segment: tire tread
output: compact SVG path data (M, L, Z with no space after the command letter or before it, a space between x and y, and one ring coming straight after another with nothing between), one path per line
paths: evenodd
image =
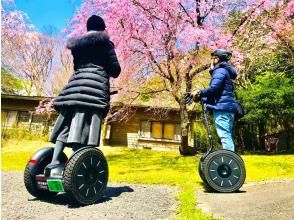
M99 149L91 147L89 147L81 150L72 156L72 157L68 162L65 167L63 176L64 184L64 189L67 194L72 202L77 203L83 205L87 205L95 203L97 201L93 202L87 202L79 200L78 200L74 194L75 194L73 187L72 180L72 176L76 168L76 166L75 165L82 155L89 153L94 150L94 151L100 155L101 159L105 160L105 164L107 172L106 173L106 181L105 185L100 192L100 197L101 197L106 187L108 179L108 167L106 159L103 154Z

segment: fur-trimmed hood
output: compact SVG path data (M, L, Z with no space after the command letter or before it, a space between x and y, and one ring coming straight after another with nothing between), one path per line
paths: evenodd
M67 48L71 49L75 71L70 80L55 100L54 104L54 108L58 111L64 108L82 107L83 108L91 108L103 110L106 115L109 107L110 88L109 78L112 77L117 78L121 71L121 68L116 55L113 44L109 39L109 37L105 32L99 31L90 31L82 36L69 39L67 42Z
M110 42L110 38L109 37L105 32L101 31L90 31L83 35L82 36L69 38L67 41L66 46L69 49L74 49L87 47L93 45L102 45Z

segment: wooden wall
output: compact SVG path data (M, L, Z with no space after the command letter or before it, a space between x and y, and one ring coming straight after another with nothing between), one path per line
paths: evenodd
M139 138L141 121L151 120L158 121L168 121L180 123L180 117L179 112L175 111L170 111L168 114L159 116L154 115L153 112L147 111L141 107L141 109L137 109L136 114L126 122L115 122L111 123L111 130L109 144L113 146L113 145L118 146L126 146L134 148L136 147L143 148L163 150L165 149L167 150L174 149L178 150L179 145L181 141L167 141L163 140L163 141L149 139Z
M158 121L165 122L180 123L180 118L179 111L171 110L164 114L154 114L159 109L151 110L147 111L147 107L136 107L136 113L128 121L120 122L113 122L110 124L111 126L109 138L106 143L113 146L126 146L134 148L143 148L159 150L178 150L178 146L180 145L180 141L172 140L167 140L147 138L140 137L140 131L141 121ZM3 111L10 111L17 112L16 121L18 120L18 116L20 111L34 111L37 106L38 106L40 99L36 99L28 97L23 98L21 97L7 97L3 96L2 99L2 107L1 105ZM33 124L31 115L29 122L31 128ZM42 126L42 121L38 121L37 126Z

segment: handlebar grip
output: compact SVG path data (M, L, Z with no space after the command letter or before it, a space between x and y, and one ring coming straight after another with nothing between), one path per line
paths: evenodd
M114 95L118 93L118 91L114 91L110 92L110 95Z

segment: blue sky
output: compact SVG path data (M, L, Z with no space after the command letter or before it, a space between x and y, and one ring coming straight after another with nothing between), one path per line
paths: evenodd
M66 26L68 19L74 14L76 7L80 5L82 0L15 0L16 9L23 11L28 14L32 23L36 26L37 30L42 32L44 31L44 27L48 26L52 26L56 28L57 34L61 32Z

